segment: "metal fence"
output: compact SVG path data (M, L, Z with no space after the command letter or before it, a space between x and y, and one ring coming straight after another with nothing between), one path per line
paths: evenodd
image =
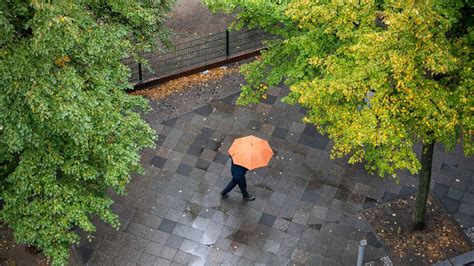
M124 61L131 69L131 76L130 83L137 85L152 80L183 72L190 69L202 66L233 56L256 50L263 47L262 41L272 37L261 30L241 30L233 32L226 31L214 34L190 41L178 44L173 48L167 51L163 52L145 54L144 58L148 61L149 69L129 59Z

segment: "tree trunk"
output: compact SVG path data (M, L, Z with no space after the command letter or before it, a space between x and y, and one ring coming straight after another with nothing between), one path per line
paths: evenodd
M422 149L421 162L422 167L419 176L418 193L417 191L413 221L413 230L423 230L425 223L424 224L426 211L427 199L429 194L430 188L431 174L433 155L434 142L428 144L424 144Z

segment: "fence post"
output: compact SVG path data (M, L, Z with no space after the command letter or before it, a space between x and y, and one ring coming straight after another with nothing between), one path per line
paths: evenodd
M225 42L226 56L229 56L230 54L230 36L229 31L230 30L226 29L225 34Z
M138 70L139 82L142 83L143 81L142 69L142 65L139 61L138 66Z
M360 241L359 246L357 260L357 266L362 266L364 263L365 249L367 245L367 241L365 239Z

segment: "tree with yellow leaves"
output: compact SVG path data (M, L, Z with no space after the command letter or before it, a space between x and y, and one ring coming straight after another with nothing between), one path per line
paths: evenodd
M280 38L268 42L268 50L263 52L261 59L242 67L248 85L244 86L238 103L245 104L259 101L267 90L259 84L277 85L283 80L292 90L284 100L290 103L297 103L309 109L305 121L316 125L319 131L328 135L334 143L331 155L335 159L348 155L350 163L364 162L368 170L381 176L390 175L396 180L395 170L407 168L412 174L419 173L419 184L413 220L415 230L423 229L427 198L430 186L433 149L435 142L441 143L449 150L460 142L466 154L473 154L473 72L472 45L474 37L472 14L473 2L461 0L437 1L312 1L306 0L280 1L205 0L210 8L236 14L235 27L261 28ZM415 148L416 143L422 143L421 159L416 155Z

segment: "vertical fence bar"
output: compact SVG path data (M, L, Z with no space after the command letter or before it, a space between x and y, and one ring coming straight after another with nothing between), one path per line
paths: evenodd
M225 34L225 42L226 56L229 56L230 54L230 36L229 31L230 30L226 29Z
M138 70L139 82L142 83L143 81L142 66L142 65L139 61L138 66Z
M367 241L365 239L360 241L359 246L357 260L357 266L363 266L364 262L365 253L365 249L367 245Z

